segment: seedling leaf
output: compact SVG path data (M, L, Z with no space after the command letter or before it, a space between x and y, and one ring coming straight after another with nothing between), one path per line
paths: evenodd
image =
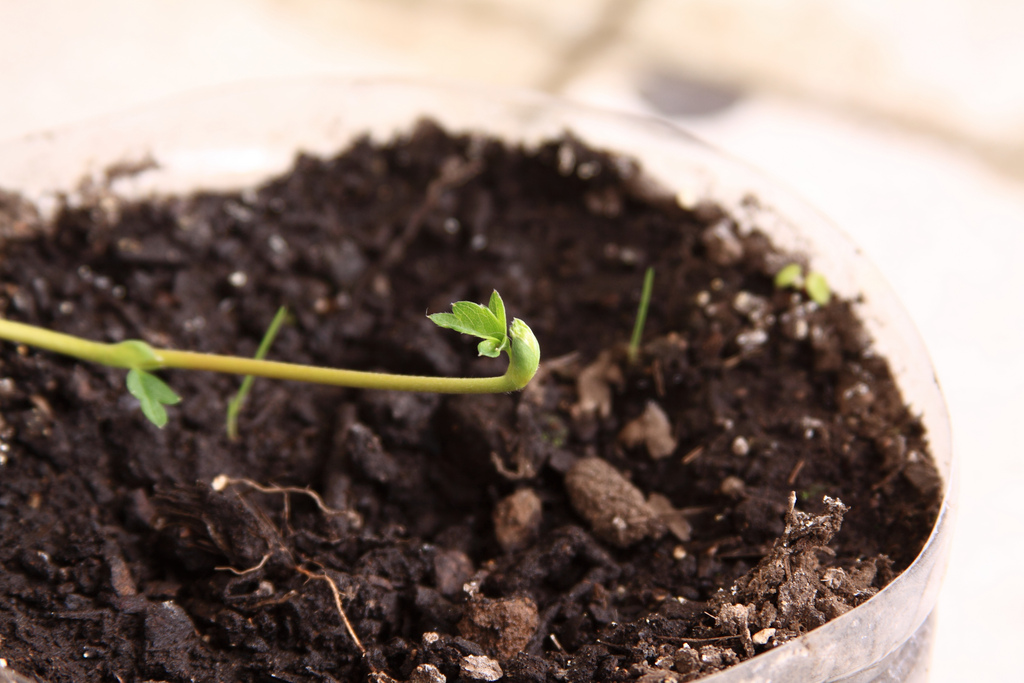
M825 277L822 273L812 271L807 274L804 287L806 292L810 299L821 306L825 306L829 303L831 296L830 287Z
M168 419L164 405L173 405L179 403L181 399L165 382L155 375L136 369L130 369L126 379L127 387L131 395L139 400L142 411L146 418L159 428L163 428L167 423Z
M653 281L655 272L653 266L646 269L640 300L628 351L628 358L630 363L636 363L639 354L639 350L653 288Z
M788 287L799 288L801 284L802 274L802 270L800 264L796 263L790 263L781 269L776 275L774 281L775 287L781 289Z
M431 314L427 317L438 326L483 339L478 346L478 354L490 357L497 357L509 344L506 330L504 305L496 290L492 295L488 307L468 301L453 302L451 313L441 313Z
M488 339L481 341L478 345L478 351L479 355L494 358L499 356L502 349L501 348L498 342L492 339Z
M504 331L507 327L507 322L504 304L497 290L493 290L491 295L488 308L494 315L500 324L501 329Z

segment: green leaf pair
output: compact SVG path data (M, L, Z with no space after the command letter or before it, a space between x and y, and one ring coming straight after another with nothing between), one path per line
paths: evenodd
M477 337L482 339L477 348L480 355L495 358L509 346L505 308L502 300L497 291L493 291L488 307L472 302L462 301L452 304L452 313L437 313L428 315L429 319L440 327L454 330L461 333Z
M774 279L774 283L777 288L784 288L803 289L811 300L822 306L827 305L831 298L831 289L824 275L819 272L811 271L804 275L802 267L797 263L791 263L779 270Z
M132 396L139 400L142 411L147 419L161 429L167 424L168 418L164 405L173 405L179 403L182 399L162 380L153 374L137 369L130 369L126 381L127 387Z

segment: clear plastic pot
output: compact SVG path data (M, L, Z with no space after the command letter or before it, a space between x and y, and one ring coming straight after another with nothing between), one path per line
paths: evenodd
M879 274L849 240L820 215L778 185L666 123L573 105L535 94L378 79L358 80L318 78L253 84L199 94L54 133L40 134L0 146L0 188L19 191L46 206L54 206L57 193L74 193L86 176L101 182L108 167L121 164L157 167L114 179L112 189L124 195L209 189L240 189L287 170L297 152L332 155L362 134L385 140L426 116L453 130L485 132L528 145L569 131L590 145L638 159L651 183L687 204L706 198L718 201L748 226L767 231L780 248L806 255L814 268L825 273L836 292L863 297L858 309L880 352L888 358L906 399L922 416L937 466L946 483L940 516L921 554L905 572L865 604L803 636L705 680L716 683L748 681L915 681L927 678L933 613L950 546L956 490L947 411L927 354L917 331ZM11 673L0 667L0 682Z

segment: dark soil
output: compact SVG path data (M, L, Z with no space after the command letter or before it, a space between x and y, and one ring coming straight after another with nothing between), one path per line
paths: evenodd
M11 669L50 681L487 681L690 680L786 642L865 601L915 558L936 518L941 488L918 419L906 410L884 360L872 354L848 300L816 307L801 292L774 289L771 275L787 262L758 231L743 235L717 206L681 207L644 189L634 164L585 149L568 137L529 152L422 124L412 135L381 147L364 140L335 159L298 158L294 172L250 192L118 203L98 187L64 208L51 226L13 195L0 195L0 308L4 316L104 341L138 338L176 348L251 355L279 305L295 316L274 344L272 358L352 368L441 375L501 374L504 362L477 358L472 341L431 325L423 315L500 290L510 314L528 321L542 344L544 364L533 385L520 394L464 397L361 391L258 380L242 417L240 441L226 439L223 415L239 379L203 373L167 372L167 380L185 398L163 431L147 423L124 388L124 373L5 343L0 350L0 653ZM630 365L625 354L646 266L656 267L655 290L639 362Z

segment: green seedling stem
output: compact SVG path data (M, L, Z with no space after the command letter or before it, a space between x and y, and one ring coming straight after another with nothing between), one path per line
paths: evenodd
M631 364L636 364L639 354L639 350L653 288L654 272L654 267L648 267L646 270L637 314L628 351L628 359Z
M238 439L237 420L242 405L250 392L255 378L251 375L246 375L236 395L228 404L226 420L226 429L229 439L233 441ZM258 360L264 359L279 331L287 317L287 308L282 306L278 310L259 345L254 358Z
M453 303L453 313L440 313L429 316L437 325L482 338L478 348L481 354L496 357L502 350L509 354L508 370L501 376L484 378L457 378L405 375L337 369L260 359L156 348L138 339L109 344L96 342L22 323L0 319L0 338L111 367L128 369L138 375L171 368L217 372L358 388L439 393L500 393L520 390L533 378L539 366L540 350L536 337L525 323L515 318L506 330L504 306L498 293L494 292L488 307L469 302ZM157 397L161 403L171 403Z

